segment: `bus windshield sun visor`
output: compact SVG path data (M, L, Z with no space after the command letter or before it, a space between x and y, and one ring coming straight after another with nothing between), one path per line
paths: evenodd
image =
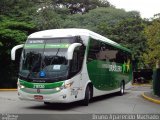
M74 43L70 45L67 51L67 58L68 60L72 60L73 56L73 53L76 47L79 47L83 45L80 43Z

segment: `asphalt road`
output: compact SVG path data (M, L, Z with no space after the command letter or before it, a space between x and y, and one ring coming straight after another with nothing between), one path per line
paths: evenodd
M94 98L89 105L90 106L81 106L79 102L72 103L68 104L60 104L44 105L44 104L40 102L28 101L22 101L17 98L17 92L15 91L0 91L0 113L4 113L23 114L90 114L117 113L128 113L126 114L135 113L159 113L160 107L160 105L150 102L142 98L141 94L145 91L149 91L150 87L133 87L129 90L126 90L124 95L119 97L116 93L104 96Z
M140 95L145 91L151 91L150 87L145 87L137 86L133 87L132 87L128 90L126 90L124 95L119 97L117 93L116 93L94 98L89 105L90 106L81 106L79 102L76 102L68 104L59 104L45 105L41 102L27 101L22 101L18 99L16 91L0 91L0 119L5 120L33 120L31 119L38 120L62 120L60 119L67 120L91 120L95 119L95 114L145 114L160 113L160 105L158 104L153 103L145 99ZM113 118L109 120L119 120L119 118L117 119ZM159 116L158 120L159 118L160 120L160 114ZM107 119L109 118L105 118L103 119Z

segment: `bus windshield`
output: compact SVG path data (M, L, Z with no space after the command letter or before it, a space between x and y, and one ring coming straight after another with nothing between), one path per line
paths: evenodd
M39 44L40 40L37 44L34 40L34 42L26 43L22 52L20 66L20 70L19 75L24 78L28 79L37 80L42 80L40 79L46 80L55 81L68 79L67 78L69 66L69 63L67 59L66 58L66 52L70 44L71 43L61 43L62 41L57 42L59 43L52 43L51 41L47 41L46 39L45 43L41 41Z

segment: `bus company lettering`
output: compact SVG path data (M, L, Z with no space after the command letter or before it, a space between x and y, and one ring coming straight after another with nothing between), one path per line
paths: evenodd
M110 69L109 70L109 71L114 72L122 72L122 66L116 65L116 63L112 62L112 64L102 64L102 68Z
M30 40L29 42L30 44L39 43L44 43L44 40Z
M34 85L33 88L45 88L45 85Z

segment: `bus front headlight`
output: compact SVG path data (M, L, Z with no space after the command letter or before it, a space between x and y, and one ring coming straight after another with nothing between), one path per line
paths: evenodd
M17 81L17 85L19 89L24 89L26 87L24 85L20 85L19 81L18 83Z
M19 90L20 89L24 89L26 87L22 85L18 85Z
M58 87L57 86L56 91L60 91L61 89L62 88Z
M60 91L65 88L63 87L65 86L62 86L60 87L53 88L57 91Z
M25 86L21 85L20 86L21 89L25 88Z

